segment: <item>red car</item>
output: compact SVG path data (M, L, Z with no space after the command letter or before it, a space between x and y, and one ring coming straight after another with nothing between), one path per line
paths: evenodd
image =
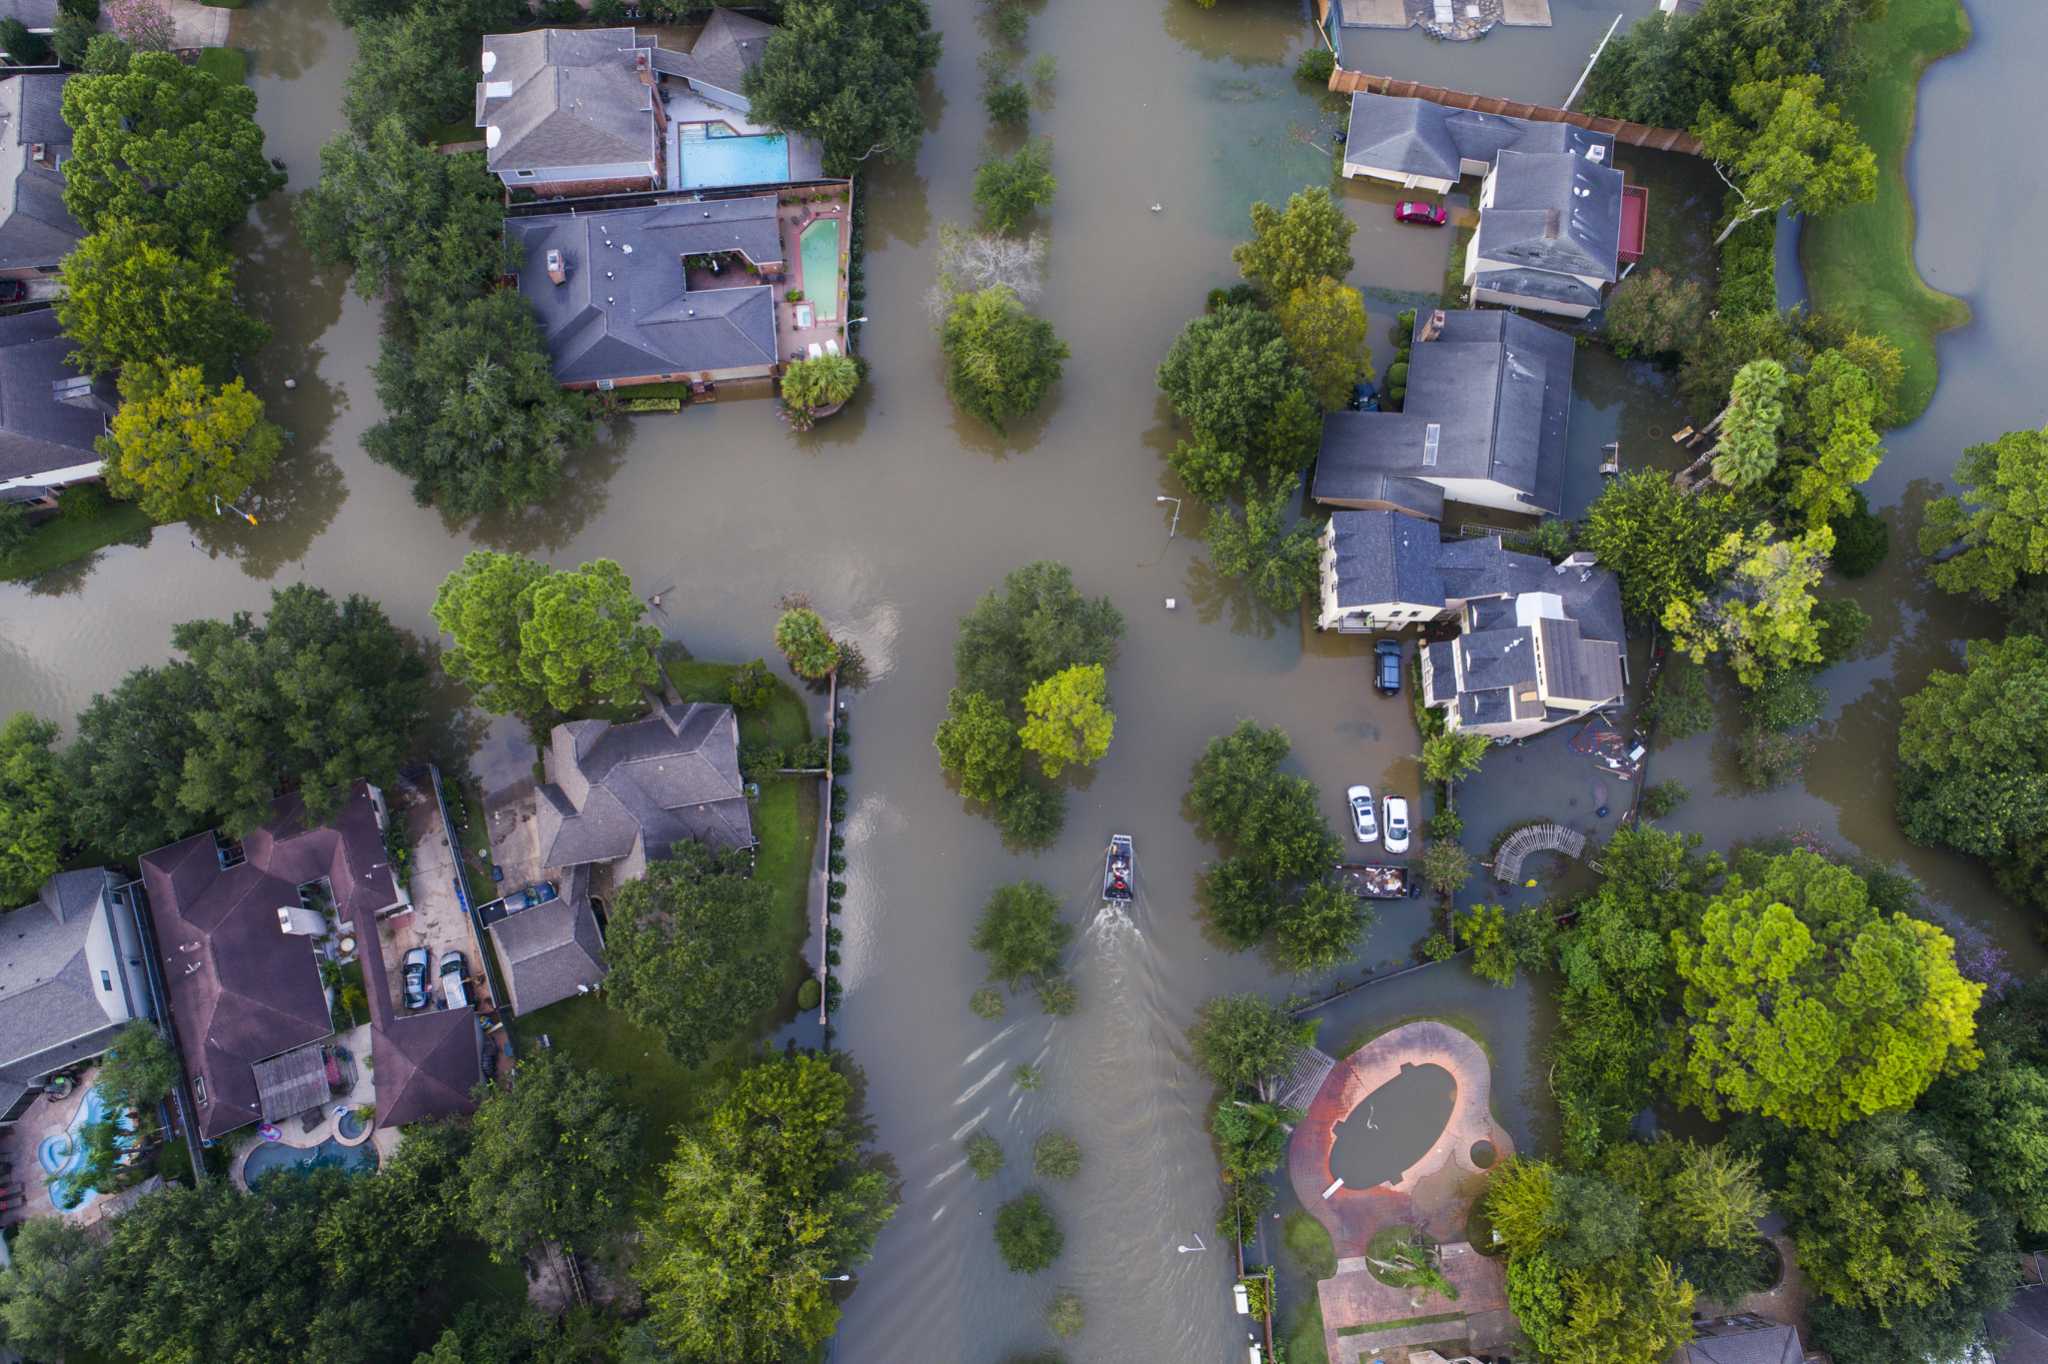
M1396 205L1395 214L1397 221L1404 223L1416 223L1434 226L1443 226L1447 220L1447 209L1440 204L1434 205L1419 201L1401 201Z

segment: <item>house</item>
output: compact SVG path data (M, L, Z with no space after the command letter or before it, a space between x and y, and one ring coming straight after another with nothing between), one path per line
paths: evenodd
M1580 318L1600 308L1605 287L1619 278L1623 267L1642 257L1648 197L1613 168L1614 137L1569 123L1542 121L1456 109L1424 100L1357 93L1353 96L1342 163L1346 177L1374 179L1444 194L1465 176L1484 176L1478 199L1479 229L1468 249L1464 277L1473 299Z
M616 882L639 878L649 860L667 858L675 845L692 840L716 848L750 848L756 842L739 769L736 713L727 704L664 704L642 720L620 725L598 720L571 721L555 727L543 756L544 777L536 812L542 866L561 869L608 865Z
M61 115L62 90L69 77L61 74L21 74L0 81L0 279L26 280L53 273L85 233L61 201L64 181L60 166L69 155L73 138Z
M475 102L475 125L484 131L487 167L507 185L550 195L620 192L658 188L663 184L666 114L655 92L651 39L640 39L629 26L594 30L546 29L484 36Z
M1804 1364L1808 1357L1793 1326L1746 1314L1694 1322L1695 1338L1674 1352L1667 1364Z
M1334 507L1395 510L1418 518L1441 519L1445 499L1521 514L1556 515L1562 510L1574 347L1570 337L1515 314L1491 310L1442 310L1418 315L1413 335L1405 400L1402 412L1338 411L1326 414L1313 485L1315 500Z
M2035 1281L2022 1282L2006 1306L1987 1315L1989 1334L1996 1344L1991 1354L1995 1364L2048 1364L2048 1285ZM2035 1262L2026 1278L2038 1280L2039 1265ZM2024 1260L2037 1261L2038 1257L2028 1256Z
M750 103L740 91L746 72L761 61L767 38L775 32L774 26L723 7L715 9L688 53L677 53L655 46L651 61L657 73L683 81L692 91L710 102L744 114L750 111Z
M279 1122L327 1101L325 1049L336 1031L320 964L343 937L357 940L368 995L377 1122L389 1126L471 1110L470 1092L483 1075L481 1034L473 1008L400 1015L397 991L379 948L379 919L410 908L384 846L384 829L391 816L377 787L359 781L333 819L308 828L297 796L279 798L270 821L238 842L217 831L199 834L143 856L142 878L174 1027L192 1085L200 1135L208 1141L255 1121Z
M603 941L589 897L590 865L565 868L558 894L535 905L509 905L497 914L487 907L484 915L502 970L513 1015L525 1014L597 987L607 972Z
M0 1048L0 1124L12 1123L24 1112L52 1074L104 1053L127 1022L152 1015L143 943L132 902L121 879L103 868L63 872L45 882L34 902L0 915Z
M509 219L506 230L519 254L518 287L536 309L557 379L567 387L603 389L641 383L766 377L777 365L775 289L765 282L781 278L785 263L775 195L763 195L584 213L550 213Z
M95 443L106 431L117 400L111 380L95 382L70 367L71 341L63 335L52 310L38 309L0 317L0 501L53 505L56 492L67 485L99 479L104 464Z

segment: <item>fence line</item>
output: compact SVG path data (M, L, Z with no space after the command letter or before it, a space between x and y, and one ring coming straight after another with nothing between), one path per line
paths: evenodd
M1594 116L1563 109L1459 91L1405 79L1338 69L1331 76L1327 88L1336 93L1366 93L1420 99L1454 108L1539 122L1565 123L1613 136L1618 143L1700 156L1702 150L1699 140L1689 132Z

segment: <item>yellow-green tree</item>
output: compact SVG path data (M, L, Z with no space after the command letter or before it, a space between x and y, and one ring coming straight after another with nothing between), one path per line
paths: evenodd
M73 363L91 375L105 374L139 362L200 366L214 380L231 375L236 357L263 344L269 330L237 303L231 260L210 241L182 253L162 228L115 220L81 241L64 260L65 296L55 305L59 323L75 344Z
M1683 987L1681 1014L1668 1052L1655 1064L1681 1101L1717 1120L1724 1111L1759 1114L1830 1133L1859 1118L1908 1107L1940 1075L1976 1065L1975 1011L1985 987L1960 975L1949 936L1930 923L1895 912L1887 917L1871 904L1867 886L1857 873L1802 850L1769 859L1752 882L1737 874L1709 903L1697 924L1671 933L1674 965Z
M1106 755L1114 733L1115 715L1107 706L1105 669L1099 664L1072 666L1032 686L1025 698L1026 717L1019 734L1024 747L1039 755L1044 775L1055 778L1068 764L1087 765Z
M1327 276L1318 277L1292 290L1276 306L1275 315L1294 358L1306 374L1311 388L1325 409L1344 407L1356 383L1371 373L1371 354L1367 343L1368 323L1361 292Z
M1662 624L1672 634L1674 647L1701 663L1711 654L1724 653L1740 681L1754 688L1773 670L1822 661L1820 623L1813 618L1813 589L1821 579L1835 539L1830 526L1815 526L1796 538L1779 540L1768 521L1751 530L1730 532L1708 556L1705 568L1722 583L1716 594L1671 601L1664 610Z
M116 496L134 500L153 521L168 522L208 514L216 498L232 502L270 472L283 445L283 431L264 417L262 401L238 379L213 389L198 366L184 365L164 372L146 364L127 368L121 379L122 403L101 443L108 489Z

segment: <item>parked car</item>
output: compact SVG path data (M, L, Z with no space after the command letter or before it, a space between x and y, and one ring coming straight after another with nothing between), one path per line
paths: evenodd
M1447 210L1443 205L1417 201L1401 201L1396 205L1395 216L1398 222L1436 226L1443 226L1447 220Z
M22 302L27 296L26 282L17 280L0 280L0 305Z
M1389 853L1406 853L1410 848L1409 808L1406 799L1389 795L1385 800L1384 830L1385 848Z
M1395 696L1400 693L1403 656L1403 647L1399 640L1392 639L1380 639L1375 646L1376 667L1375 674L1375 684L1378 691L1387 696Z
M426 1007L428 1001L427 982L431 966L431 955L427 948L418 947L408 951L403 958L402 975L404 1001L407 1008L415 1010Z
M464 979L466 972L464 958L459 951L450 950L441 956L439 971L444 1006L452 1010L469 1006Z
M1348 408L1355 411L1381 411L1376 386L1369 382L1359 382L1354 387L1352 395L1347 404Z
M1371 787L1363 785L1355 785L1348 788L1347 797L1351 810L1355 836L1360 844L1371 844L1378 841L1379 833L1375 812L1375 802Z
M508 911L516 911L534 907L556 899L559 893L556 883L550 881L540 881L532 884L507 899L506 903Z

